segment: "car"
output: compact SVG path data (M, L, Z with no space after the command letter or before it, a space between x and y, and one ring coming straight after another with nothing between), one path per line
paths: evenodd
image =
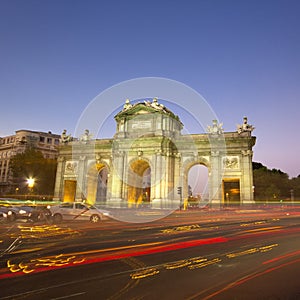
M12 222L16 220L17 218L18 213L18 209L17 208L10 205L1 205L0 210L2 212L6 215L6 219L8 222Z
M40 206L20 205L2 205L0 211L3 211L7 216L7 221L12 222L17 220L21 220L33 222L41 221L49 219L51 215L50 211L44 206Z
M4 207L0 207L0 222L7 222L8 220L8 212L6 208Z
M99 209L94 206L85 203L79 202L64 202L60 204L52 206L47 206L50 211L54 222L57 223L63 220L74 220L72 221L81 220L88 220L93 223L96 223L102 220L104 217L109 216L109 212Z
M17 219L24 219L31 222L46 221L50 220L51 214L50 210L45 206L20 206L22 207L18 207L18 212Z

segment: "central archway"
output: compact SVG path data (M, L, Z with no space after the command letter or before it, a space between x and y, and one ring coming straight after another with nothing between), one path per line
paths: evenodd
M146 160L142 159L137 159L130 163L128 170L127 194L128 203L128 207L137 207L141 206L150 205L151 193L151 168L149 164Z

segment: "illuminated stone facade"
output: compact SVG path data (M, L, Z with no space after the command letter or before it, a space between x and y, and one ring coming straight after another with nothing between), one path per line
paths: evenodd
M239 132L223 132L222 125L214 120L212 126L208 126L208 133L202 134L182 135L183 125L178 117L155 99L151 101L140 102L133 105L127 100L123 109L115 117L117 128L114 138L110 139L97 139L93 140L89 137L67 142L60 146L55 192L55 199L65 201L80 201L85 200L90 203L103 204L109 207L135 207L141 205L146 205L152 208L174 208L179 206L188 195L188 173L191 167L197 164L202 164L208 168L209 200L212 204L240 203L245 204L253 203L252 148L256 142L252 134L253 127L247 123L239 127ZM182 194L178 193L181 188Z
M13 180L10 171L10 160L14 155L22 153L29 147L42 152L42 153L45 158L56 159L58 156L58 147L60 140L60 136L56 134L49 132L43 132L27 130L17 130L14 135L0 137L0 194L10 193L14 193L14 189L19 188L19 186Z

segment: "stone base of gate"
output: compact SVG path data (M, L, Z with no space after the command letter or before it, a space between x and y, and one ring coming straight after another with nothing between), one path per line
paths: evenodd
M109 199L108 199L106 203L107 205L107 207L114 208L118 208L127 207L127 203L124 199L120 198L111 198Z
M158 199L152 199L151 202L151 208L154 209L161 209L174 210L179 208L180 206L180 200L173 200L162 198Z

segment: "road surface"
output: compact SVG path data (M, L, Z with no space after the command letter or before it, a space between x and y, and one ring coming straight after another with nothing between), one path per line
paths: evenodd
M300 210L296 208L263 210L178 211L162 219L149 223L124 223L113 220L107 220L95 225L83 222L64 222L60 224L27 223L1 224L0 237L1 256L0 261L0 299L193 299L300 299Z

